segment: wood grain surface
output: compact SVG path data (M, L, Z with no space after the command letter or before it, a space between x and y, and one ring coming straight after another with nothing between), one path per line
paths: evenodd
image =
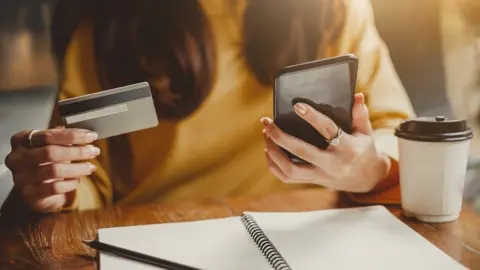
M216 200L184 202L176 204L160 204L109 208L95 211L75 212L44 217L37 221L32 221L13 228L0 224L0 269L97 269L95 262L95 252L82 244L80 239L93 239L98 228L142 224L163 223L218 218L239 215L244 211L300 211L350 207L355 206L338 193L327 189L312 189L253 197L228 198ZM439 248L464 265L471 269L480 269L480 215L474 211L470 205L464 205L461 216L457 221L441 224L427 224L404 218L398 206L389 206L388 209L408 225Z

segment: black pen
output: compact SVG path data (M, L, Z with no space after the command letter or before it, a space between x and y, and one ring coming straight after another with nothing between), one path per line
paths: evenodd
M113 255L129 259L135 261L158 267L169 270L200 270L200 269L181 264L174 262L162 259L148 255L125 249L115 246L100 242L96 240L82 240L82 242L92 248L102 252L109 253Z

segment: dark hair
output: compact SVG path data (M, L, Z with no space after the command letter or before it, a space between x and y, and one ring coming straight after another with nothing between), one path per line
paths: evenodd
M52 33L53 50L61 70L68 44L75 30L81 22L89 20L92 24L94 33L94 53L96 60L96 66L102 87L106 89L143 81L150 81L158 113L160 118L179 118L187 116L197 109L209 93L215 78L215 49L210 26L206 16L197 0L180 0L170 1L148 0L61 0L55 5ZM337 40L343 28L344 14L343 0L247 0L243 21L244 44L242 52L250 69L259 81L265 84L271 84L275 71L284 66L316 59L323 50L322 46L329 46ZM237 1L233 0L224 0L235 6Z
M117 0L88 1L83 5L78 3L86 0L80 0L74 1L67 1L81 6L82 15L76 18L73 24L77 25L83 20L90 20L93 26L94 44L94 54L98 72L102 87L107 88L112 88L143 81L150 81L159 116L168 118L188 115L196 109L207 95L211 86L215 60L211 34L207 19L197 1ZM53 41L55 53L59 60L63 62L67 42L65 38L65 28L61 26L67 18L53 22ZM63 8L71 8L71 4L61 0L55 13L63 12ZM71 31L75 29L69 27L67 36L71 37Z
M329 46L334 46L343 30L345 18L345 8L342 0L249 0L244 17L244 54L248 64L259 81L265 84L271 84L275 73L280 68L290 65L315 60L324 55Z

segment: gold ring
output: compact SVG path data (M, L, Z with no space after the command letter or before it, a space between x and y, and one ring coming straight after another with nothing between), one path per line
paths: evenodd
M330 146L337 146L340 142L340 138L343 133L343 130L339 127L338 126L336 135L332 138L328 140L327 141Z
M33 142L32 139L34 134L40 131L38 130L33 130L29 133L28 138L29 146L30 148L34 148Z

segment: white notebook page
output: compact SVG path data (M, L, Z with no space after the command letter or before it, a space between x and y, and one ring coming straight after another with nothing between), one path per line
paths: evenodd
M319 212L285 213L250 213L293 270L302 269L383 269L396 270L433 269L437 270L448 269L467 269L450 257L421 236L398 219L383 206L368 207L339 210L326 210Z
M396 218L383 206L288 213L246 213L251 215L294 270L311 269L400 269L466 269ZM239 217L190 222L99 229L99 240L114 245L207 270L252 269L272 269L261 252L252 241ZM100 257L100 270L123 269L141 270L154 268L102 253Z
M251 240L242 223L238 217L182 223L174 223L100 229L98 235L99 241L150 255L207 270L250 269L271 269L262 254ZM100 259L100 270L118 270L123 269L134 270L159 269L153 267L123 259L101 252Z

